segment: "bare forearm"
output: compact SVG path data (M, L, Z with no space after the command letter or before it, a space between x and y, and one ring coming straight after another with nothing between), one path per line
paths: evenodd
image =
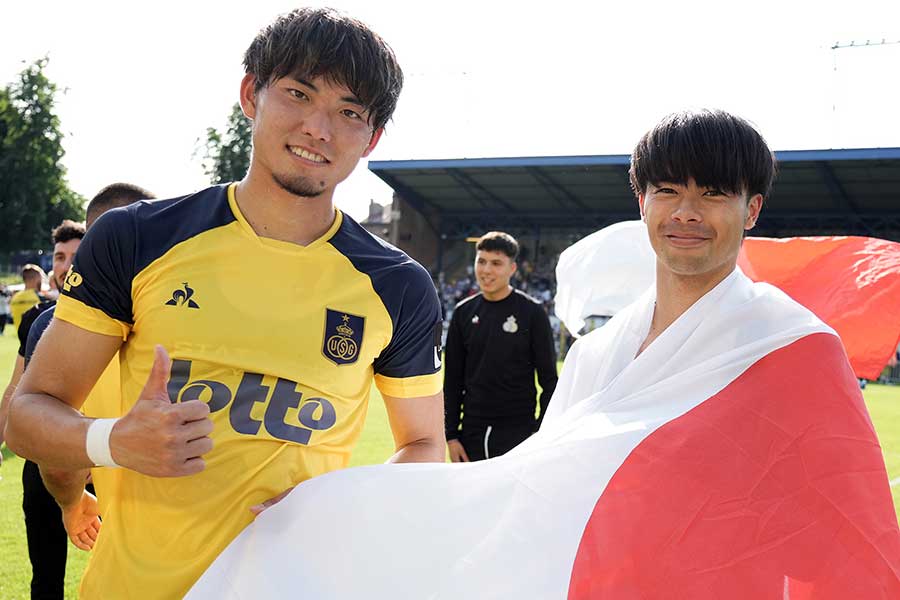
M9 409L12 393L15 388L10 383L7 387L3 394L0 406L0 444L1 446L5 438L5 429L8 418Z
M47 489L61 507L69 507L81 501L89 469L70 471L41 466L40 470L42 479Z
M4 391L0 405L0 446L5 438L5 428L8 420L9 410L13 395L24 371L24 358L17 354L11 378Z
M401 448L390 458L388 462L395 463L434 462L445 462L445 441L442 435L438 438L430 438L416 441L406 445Z
M21 456L44 466L71 471L89 468L93 465L86 453L85 440L87 429L91 421L73 408L55 398L39 394L19 394L13 396L6 432L6 443L12 451Z

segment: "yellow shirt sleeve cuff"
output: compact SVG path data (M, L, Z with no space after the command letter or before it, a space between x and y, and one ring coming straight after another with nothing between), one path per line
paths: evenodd
M131 326L110 317L100 310L90 307L79 301L68 296L60 296L55 309L54 317L70 323L88 331L100 334L121 337L124 341L130 332Z
M388 396L399 398L414 398L434 395L442 390L442 380L441 371L435 374L405 378L394 378L376 374L374 378L376 385L381 393Z

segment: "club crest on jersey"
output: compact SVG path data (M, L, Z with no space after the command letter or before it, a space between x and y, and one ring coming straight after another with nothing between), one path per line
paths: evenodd
M503 331L510 333L514 333L518 331L518 325L515 316L510 315L507 319L502 326Z
M354 364L358 359L363 336L365 321L364 317L326 308L326 318L322 352L326 358L338 365Z

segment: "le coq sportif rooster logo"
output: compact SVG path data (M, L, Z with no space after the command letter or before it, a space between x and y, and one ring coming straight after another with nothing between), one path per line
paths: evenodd
M199 305L191 298L194 294L194 290L190 288L187 282L183 282L184 289L176 289L173 293L171 299L165 303L166 305L177 306L181 306L185 305L189 308L199 309Z

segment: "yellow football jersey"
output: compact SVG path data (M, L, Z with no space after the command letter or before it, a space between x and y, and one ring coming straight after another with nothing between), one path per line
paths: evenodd
M214 424L214 449L204 457L208 467L199 474L178 478L155 478L120 469L81 587L82 598L173 598L182 596L218 554L253 518L248 508L320 473L345 467L363 425L372 378L383 394L419 398L441 390L439 370L440 306L429 273L403 253L372 236L340 211L328 233L306 247L258 237L238 209L233 186L218 186L175 200L142 202L104 214L85 237L64 286L55 316L90 331L124 337L120 358L123 414L134 404L150 372L155 344L162 344L173 358L168 388L172 403L197 398L208 402Z
M21 321L22 315L40 301L40 297L34 289L24 289L14 294L10 299L9 306L14 329L17 330Z
M122 407L121 382L119 355L116 354L94 385L81 408L81 412L87 416L94 418L113 418L118 417L128 411ZM111 508L111 499L117 488L117 482L122 470L108 467L96 467L91 469L91 474L101 516L105 520Z
M116 418L124 413L121 396L121 385L119 363L119 354L115 355L90 391L81 409L86 416L97 418ZM115 488L114 482L120 474L120 469L101 467L91 469L92 479L97 497L101 515L106 515L110 497ZM55 307L50 307L35 318L30 328L25 348L25 364L27 368L39 340L55 315Z

